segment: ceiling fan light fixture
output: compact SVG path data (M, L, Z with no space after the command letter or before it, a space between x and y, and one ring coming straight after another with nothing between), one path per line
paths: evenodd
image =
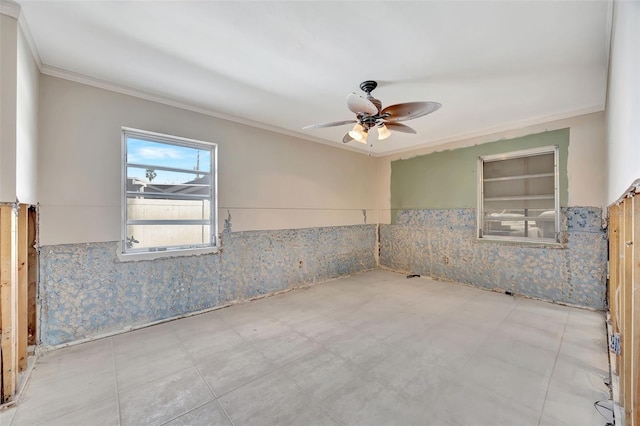
M303 129L310 129L339 126L356 123L354 127L343 136L342 143L348 143L354 141L367 144L368 130L377 126L378 140L385 140L391 136L391 131L414 134L418 133L414 129L400 122L417 118L432 113L442 107L440 103L431 101L413 102L407 102L388 106L383 109L381 101L373 97L372 92L377 86L377 81L368 80L360 84L360 89L365 92L366 97L355 93L350 93L347 97L347 108L356 115L355 119L315 124L303 127Z
M360 141L364 140L366 143L366 136L367 136L365 128L359 123L358 122L350 132L349 130L349 134L355 141Z
M362 138L356 141L363 143L363 144L367 144L368 129L364 129L362 134Z
M386 124L382 123L377 126L378 130L378 140L382 140L386 139L391 136L391 133L385 125Z

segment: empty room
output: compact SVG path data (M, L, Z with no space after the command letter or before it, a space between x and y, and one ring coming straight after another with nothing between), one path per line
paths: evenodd
M633 0L547 1L0 1L0 426L62 425L247 425L640 426L640 2Z

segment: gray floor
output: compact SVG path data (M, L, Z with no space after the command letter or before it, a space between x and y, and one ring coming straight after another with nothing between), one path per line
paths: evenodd
M608 368L603 314L498 294L451 283L445 283L378 270L240 305L52 352L39 359L19 407L0 413L0 424L5 425L245 425L576 425L604 425L605 421L592 404L608 397L603 381Z

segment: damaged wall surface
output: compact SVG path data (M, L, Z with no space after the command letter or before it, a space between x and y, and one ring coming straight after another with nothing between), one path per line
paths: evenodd
M340 226L274 231L249 231L223 234L223 250L217 254L159 259L151 261L121 262L116 255L118 242L106 242L45 246L41 248L40 273L40 330L41 344L46 347L123 330L130 327L179 316L234 302L376 268L376 247L377 233L375 225Z
M376 225L365 226L365 212L370 223L377 223L375 176L377 162L368 156L220 118L207 111L193 111L46 75L40 77L39 130L39 165L40 323L39 338L43 346L51 346L117 331L293 287L313 283L376 267ZM178 257L123 263L116 255L121 234L122 194L122 126L216 143L218 147L218 230L224 230L222 252L218 254Z
M391 162L391 212L392 224L398 210L412 209L471 208L476 206L477 180L477 158L481 156L555 145L559 147L559 187L560 205L567 206L568 194L568 186L567 165L570 129L566 128L512 139L499 141L453 150L444 151Z
M604 309L606 286L607 238L601 222L601 209L590 207L561 208L562 233L560 246L521 244L508 244L475 240L476 217L473 209L401 210L397 216L397 225L380 225L380 266L407 273L431 276L436 279L455 281L497 291L508 291L512 293L558 302L600 309Z
M380 225L380 265L397 271L430 276L437 279L456 281L484 288L564 303L600 309L604 308L606 283L607 237L602 225L602 211L601 207L567 206L573 182L567 172L571 155L578 155L571 147L570 129L566 128L425 155L391 162L391 213L392 225ZM559 146L559 171L561 216L559 244L537 244L482 240L476 240L476 204L477 184L476 157L485 155L551 145Z

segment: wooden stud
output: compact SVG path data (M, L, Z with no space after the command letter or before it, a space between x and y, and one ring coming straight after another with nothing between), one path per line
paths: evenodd
M17 231L18 247L18 251L17 255L18 261L17 294L18 311L17 312L17 340L18 362L18 371L23 371L27 368L28 351L28 270L28 206L23 204L19 206Z
M28 345L35 345L37 337L37 290L38 268L38 256L36 247L37 231L37 211L33 207L28 210L28 294L28 326L29 340Z
M609 208L609 256L610 260L609 269L609 286L608 299L612 325L612 333L619 333L619 325L617 319L617 291L619 287L619 264L620 260L619 245L619 239L620 235L619 231L620 223L620 210L619 206L615 205Z
M632 303L633 301L631 292L633 281L633 202L632 198L626 198L623 203L624 207L624 235L623 239L624 245L624 278L622 292L623 323L621 327L621 338L623 371L622 375L624 383L620 386L623 393L622 401L625 411L625 425L632 425L632 381L632 356L633 352L632 325Z
M621 348L620 353L616 357L616 363L619 376L619 391L618 400L621 405L624 405L624 389L625 375L623 334L625 321L625 280L624 268L625 260L624 256L625 252L624 248L625 226L625 206L624 201L618 206L619 228L617 265L618 283L618 290L616 295L616 299L618 324L618 331L620 335L620 344Z
M0 347L2 355L2 402L10 401L15 393L17 378L17 358L15 348L16 341L15 336L16 295L14 289L14 284L16 280L15 255L15 214L11 205L1 205L0 210L0 300L2 333L0 339Z
M632 384L632 394L631 401L632 411L631 416L632 420L628 424L632 426L640 426L640 194L636 194L633 198L633 235L632 240L633 256L630 263L633 263L632 271L633 275L632 284L632 320L630 325L632 329L632 356L630 377Z

